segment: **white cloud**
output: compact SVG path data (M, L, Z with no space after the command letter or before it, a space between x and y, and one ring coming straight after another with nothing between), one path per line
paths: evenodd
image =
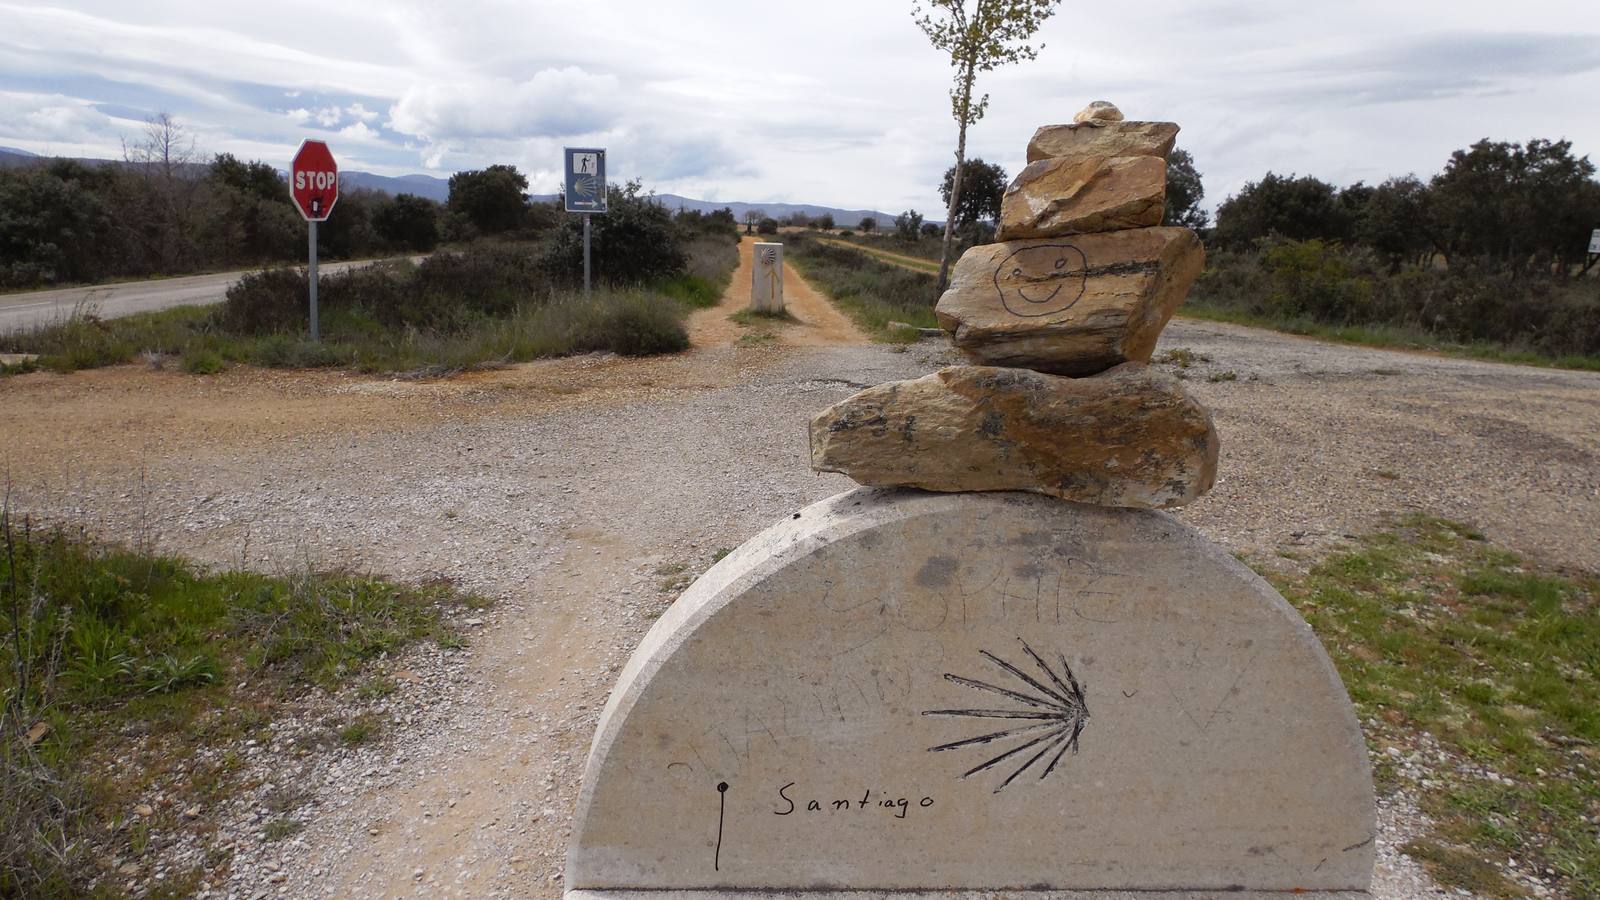
M413 85L389 110L388 128L428 140L483 137L500 138L530 134L569 135L591 133L602 129L615 119L620 90L616 76L593 75L577 67L542 70L522 82L503 78Z
M609 146L613 172L663 190L759 201L786 199L897 211L911 206L937 218L937 186L956 139L947 99L951 69L910 21L909 4L819 0L746 9L721 4L618 0L575 7L565 0L356 3L349 0L277 0L270 17L245 0L80 0L52 5L0 2L0 142L39 151L116 156L121 133L137 134L136 109L171 111L194 130L204 151L251 152L282 166L309 129L335 130L367 166L393 174L514 162L549 190L564 142ZM1491 0L1359 0L1309 5L1270 0L1148 0L1086 9L1065 4L1041 35L1048 45L1037 61L983 74L978 88L994 95L989 113L969 134L971 152L1016 172L1035 126L1065 120L1092 98L1116 100L1132 118L1171 118L1184 125L1180 144L1195 153L1213 203L1270 168L1345 181L1440 168L1450 152L1480 138L1569 137L1581 152L1600 156L1600 117L1579 115L1600 92L1600 66L1579 0L1521 0L1515 18Z
M372 142L381 140L381 134L363 122L357 122L341 129L338 133L341 137L362 142Z
M0 120L5 123L6 139L41 142L61 141L77 143L105 134L113 127L111 119L94 108L86 101L57 94L53 95L0 91Z

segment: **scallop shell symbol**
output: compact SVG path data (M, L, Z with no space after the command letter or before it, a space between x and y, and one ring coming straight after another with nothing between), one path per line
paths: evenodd
M760 256L761 262L767 265L775 265L777 261L778 252L776 248L770 247L760 249Z
M921 715L986 720L1000 720L1010 724L1000 730L930 747L929 752L947 752L979 747L991 752L1010 743L1010 747L966 770L959 778L966 779L1035 750L993 790L998 794L1025 773L1044 762L1046 755L1054 754L1040 770L1039 781L1051 775L1068 753L1078 754L1079 739L1090 718L1083 689L1063 654L1057 654L1054 666L1019 638L1022 649L1035 670L1032 675L1022 667L984 650L979 654L1014 681L1009 687L949 673L944 676L946 680L981 693L1000 696L1013 704L1007 708L970 708L926 710Z

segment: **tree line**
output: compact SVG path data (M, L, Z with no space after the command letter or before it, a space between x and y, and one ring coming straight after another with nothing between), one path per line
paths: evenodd
M121 161L94 163L57 159L0 171L0 288L26 288L298 262L307 256L307 227L292 203L285 178L269 164L219 154L205 160L177 121L164 115L152 120L138 140L128 143ZM453 174L446 204L414 195L345 188L330 218L318 227L319 256L334 259L430 252L442 243L460 244L483 238L538 241L551 266L569 263L581 273L581 226L555 203L530 203L527 177L509 164ZM673 216L636 183L611 187L612 214L594 219L595 266L602 277L617 283L640 283L682 266L685 245L710 230L725 238L737 232L732 210Z
M1571 141L1535 139L1524 144L1483 140L1452 154L1441 172L1426 180L1412 175L1391 178L1375 186L1359 182L1342 189L1312 176L1268 174L1220 204L1211 243L1226 250L1248 249L1269 240L1320 241L1371 250L1395 272L1406 266L1464 266L1525 275L1580 275L1590 268L1586 256L1591 230L1600 227L1600 181L1595 181L1596 167L1586 156L1575 156Z
M1379 328L1432 343L1480 345L1496 351L1526 352L1584 367L1600 367L1600 295L1588 275L1595 265L1587 253L1591 231L1600 226L1600 188L1594 164L1565 141L1534 139L1525 144L1484 140L1451 154L1441 171L1427 180L1411 175L1340 187L1314 177L1269 173L1218 205L1216 226L1205 234L1210 248L1207 269L1194 290L1190 305L1281 327Z

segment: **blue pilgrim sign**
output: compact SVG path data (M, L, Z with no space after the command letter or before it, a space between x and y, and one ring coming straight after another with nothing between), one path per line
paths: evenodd
M590 213L607 213L607 204L605 164L605 150L596 148L565 148L565 208L567 212Z

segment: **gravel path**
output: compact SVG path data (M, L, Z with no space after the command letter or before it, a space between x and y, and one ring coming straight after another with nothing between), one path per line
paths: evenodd
M866 385L923 374L952 359L937 341L904 351L853 343L812 347L802 324L773 346L710 346L677 357L636 362L597 357L541 363L439 383L386 382L341 375L236 371L209 379L131 368L66 376L39 374L0 381L0 457L25 508L91 519L112 535L142 533L199 560L272 569L319 561L416 580L443 576L501 599L463 654L421 650L396 664L401 691L373 706L388 720L386 737L372 746L302 755L289 751L301 722L284 722L274 740L249 751L250 766L273 785L295 785L306 830L278 843L260 839L266 791L203 814L237 853L230 881L212 886L217 896L556 896L581 764L614 674L677 590L677 566L689 577L781 516L851 486L845 478L808 471L805 423L814 412ZM1195 393L1215 410L1225 457L1217 491L1179 515L1234 551L1269 554L1282 546L1325 546L1396 511L1418 510L1471 521L1508 546L1567 566L1600 569L1600 477L1591 437L1600 430L1600 375L1541 370L1328 345L1231 326L1176 321L1162 347L1190 349L1199 360L1184 371ZM1426 878L1394 848L1421 824L1414 807L1397 797L1383 807L1379 897L1429 896Z

